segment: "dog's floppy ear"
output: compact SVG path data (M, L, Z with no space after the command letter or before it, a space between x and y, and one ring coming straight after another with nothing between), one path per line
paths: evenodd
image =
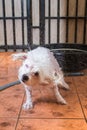
M26 53L20 53L16 54L12 54L11 56L13 60L23 60L27 59L28 54Z

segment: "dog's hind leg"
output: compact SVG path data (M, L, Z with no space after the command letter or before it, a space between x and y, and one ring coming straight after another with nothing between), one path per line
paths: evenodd
M58 103L64 104L68 104L66 102L59 92L57 85L54 85L54 90L56 98Z

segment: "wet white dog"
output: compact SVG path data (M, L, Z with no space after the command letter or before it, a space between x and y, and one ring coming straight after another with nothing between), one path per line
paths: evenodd
M31 95L31 87L34 87L36 85L43 85L52 84L54 89L55 94L57 101L58 102L62 104L66 104L66 102L62 96L61 95L58 88L60 84L62 88L69 89L68 85L65 83L64 79L63 74L59 65L52 52L50 52L50 50L46 48L42 47L39 47L35 49L30 51L27 53L23 53L13 54L13 58L16 60L17 59L22 59L23 61L23 63L19 70L19 72L18 77L21 82L23 85L25 89L26 93L26 101L23 105L23 108L26 109L32 108L33 106Z

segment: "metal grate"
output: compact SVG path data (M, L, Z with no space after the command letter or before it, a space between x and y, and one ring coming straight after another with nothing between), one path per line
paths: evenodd
M3 21L3 27L4 45L0 43L0 49L5 49L3 50L7 51L10 49L14 50L15 51L18 49L22 49L23 51L31 46L31 47L34 45L33 40L33 35L32 30L34 29L38 29L39 31L39 45L46 45L51 48L62 47L73 47L73 45L74 45L74 48L81 48L87 50L87 30L87 0L85 0L84 16L78 16L78 11L79 3L78 5L79 0L76 0L75 7L75 14L74 16L70 16L69 14L70 2L69 0L66 0L66 16L61 16L60 13L60 0L57 0L57 16L51 16L51 12L52 2L51 0L47 0L48 2L48 16L45 15L46 0L39 0L39 26L37 25L33 25L32 22L33 22L32 15L32 0L26 0L26 17L24 14L24 0L20 0L21 10L21 16L15 16L15 3L14 5L15 0L11 0L11 4L12 16L6 16L6 0L2 0L2 2L0 3L2 6L2 16L0 16L0 21ZM7 40L7 26L6 22L9 20L13 21L12 22L12 26L13 30L12 35L13 33L13 42L10 46ZM51 22L52 20L56 20L57 24L57 35L56 33L57 38L56 43L51 42ZM21 20L21 27L22 43L20 44L17 43L16 36L16 29L15 31L16 26L15 21L18 21L16 20ZM60 26L61 20L65 20L66 25L65 38L65 42L61 43L60 38ZM79 46L78 40L77 33L78 35L77 31L79 27L78 26L78 22L79 20L83 21L83 31L82 44L81 42ZM74 41L70 44L69 39L69 22L70 20L74 21ZM46 43L45 37L46 37L45 31L46 19L48 22L48 44L44 44ZM26 30L27 35L25 37L24 31L25 27L24 23L25 19L27 23L26 25L27 30ZM25 39L27 36L27 43L25 43Z

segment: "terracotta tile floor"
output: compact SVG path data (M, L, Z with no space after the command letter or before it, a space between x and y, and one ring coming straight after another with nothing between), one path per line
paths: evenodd
M49 86L46 88L42 87L41 89L37 88L33 90L33 96L34 108L30 110L25 111L22 109L22 105L25 99L24 88L20 86L22 85L17 85L13 87L6 90L0 92L0 130L87 130L87 76L80 76L78 77L65 77L66 82L68 83L70 87L69 91L60 90L64 98L67 100L68 104L66 105L61 105L56 103L55 97L53 91L53 89ZM11 54L10 52L8 53L0 53L0 86L16 80L17 80L17 73L18 69L22 62L18 61L12 61L10 56Z

